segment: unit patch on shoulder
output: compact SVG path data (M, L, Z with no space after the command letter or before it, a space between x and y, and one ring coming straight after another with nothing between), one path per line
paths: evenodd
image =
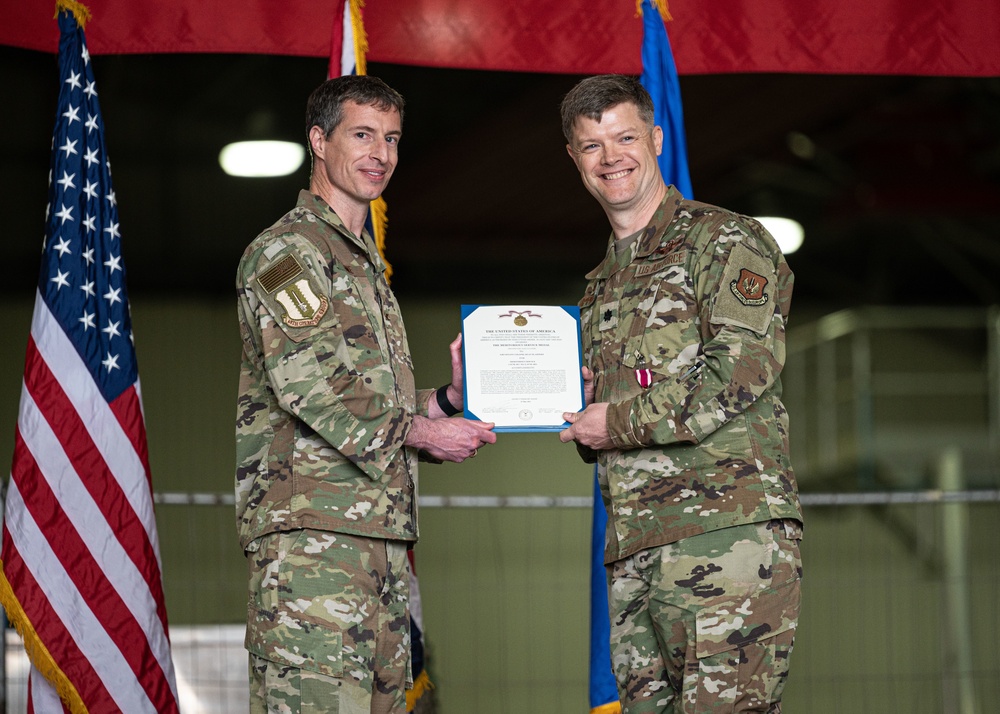
M290 327L303 327L314 326L318 324L329 307L328 299L324 296L317 296L307 279L301 279L284 287L274 296L285 310L281 320Z
M268 269L258 277L258 283L267 293L271 293L283 284L291 280L301 273L303 269L294 256L289 254Z
M769 295L763 291L769 280L745 268L741 268L739 277L730 282L730 289L739 301L746 305L760 306L766 304Z
M774 313L771 295L774 285L775 269L771 262L739 242L731 250L712 310L711 321L717 324L728 324L752 330L760 335L766 332Z

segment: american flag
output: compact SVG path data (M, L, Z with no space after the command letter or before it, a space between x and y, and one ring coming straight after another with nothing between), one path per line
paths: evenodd
M117 204L112 186L96 86L82 28L70 12L59 12L61 84L53 143L45 241L28 344L11 474L6 496L0 570L0 598L23 639L34 668L45 677L42 691L32 689L32 705L39 711L158 713L179 711L168 637L144 425L126 287Z

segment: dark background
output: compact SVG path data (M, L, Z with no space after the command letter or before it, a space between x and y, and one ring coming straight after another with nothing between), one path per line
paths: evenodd
M1000 79L761 74L680 77L694 198L753 215L778 213L796 218L806 226L805 244L788 259L796 274L795 305L817 313L857 305L987 305L1000 301ZM437 297L472 302L516 295L522 302L581 292L584 273L600 262L609 232L604 213L583 187L565 150L558 115L559 101L580 76L453 70L373 64L368 69L402 92L407 102L399 165L385 196L389 205L388 258L394 269L393 284L399 296ZM93 58L120 215L131 294L231 297L236 264L245 244L294 204L297 191L308 184L308 168L283 179L250 179L225 176L216 158L227 141L258 136L303 141L304 99L326 76L324 59L246 55L106 55ZM0 46L0 75L3 79L0 194L7 231L0 293L31 294L43 232L51 140L59 78L56 55Z

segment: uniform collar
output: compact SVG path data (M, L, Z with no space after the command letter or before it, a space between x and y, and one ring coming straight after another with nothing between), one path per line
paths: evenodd
M354 244L365 253L377 271L384 271L386 267L372 237L365 226L361 236L356 236L347 228L342 220L325 200L305 189L301 189L298 197L297 206L305 209L312 213L329 226L346 240Z
M636 260L648 257L660 246L662 235L672 223L683 197L673 185L668 185L666 194L652 216L649 224L642 231L631 248L621 256L616 256L614 232L611 235L604 260L596 268L586 275L587 280L607 278L623 269Z

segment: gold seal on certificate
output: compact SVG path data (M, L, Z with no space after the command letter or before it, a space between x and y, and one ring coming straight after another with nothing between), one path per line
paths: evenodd
M583 406L579 309L575 306L504 305L462 305L465 417L496 423L495 431L558 431L569 425L562 418L563 413L580 411Z

